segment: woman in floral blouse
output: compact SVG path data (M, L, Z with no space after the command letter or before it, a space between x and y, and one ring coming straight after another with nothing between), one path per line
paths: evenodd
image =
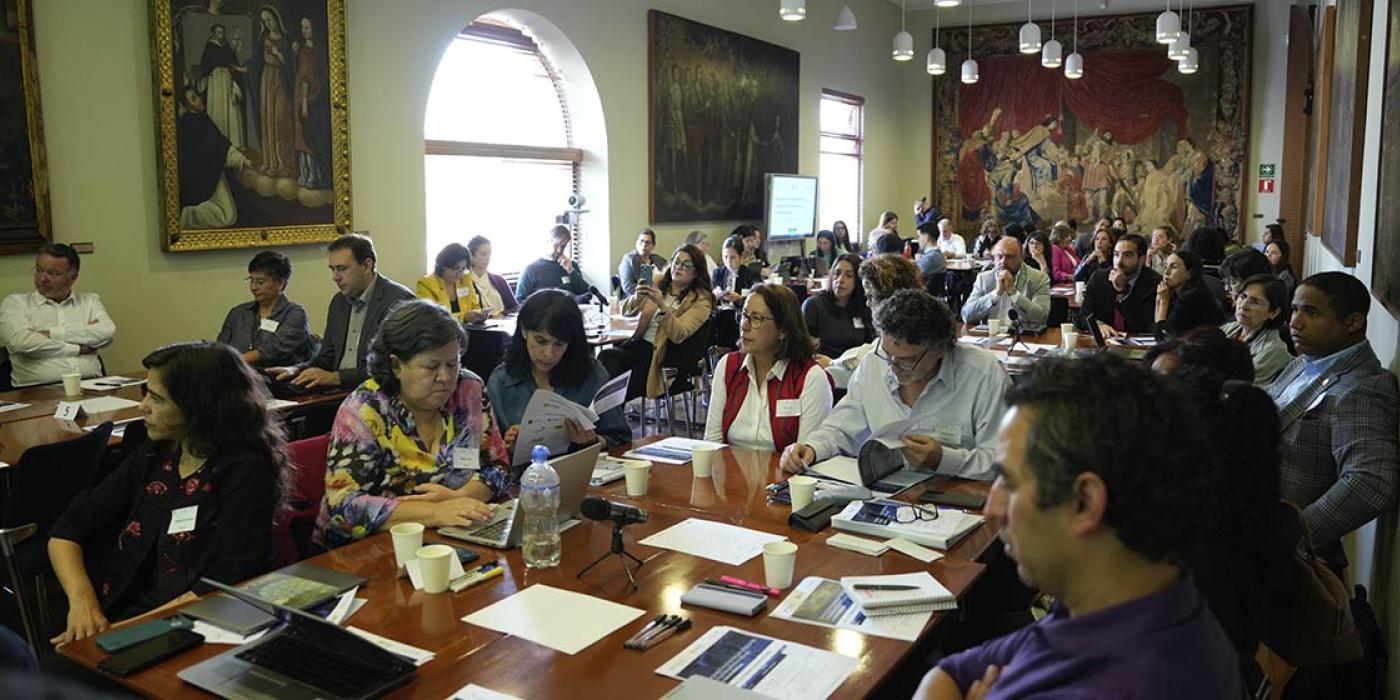
M51 529L47 552L69 603L67 626L53 641L60 644L106 631L109 619L120 619L183 600L211 590L199 581L202 576L232 585L270 569L274 518L284 500L290 474L283 434L266 407L269 397L264 384L231 346L197 341L159 348L142 360L148 371L141 411L149 437L118 468L93 487L76 497ZM90 573L84 560L99 565Z
M402 302L385 317L373 342L368 363L371 376L344 400L335 418L328 450L326 493L314 538L326 547L339 547L400 522L418 522L430 527L463 526L491 516L487 501L500 499L510 482L509 461L499 429L494 422L482 379L459 365L465 341L462 326L445 310L429 301Z

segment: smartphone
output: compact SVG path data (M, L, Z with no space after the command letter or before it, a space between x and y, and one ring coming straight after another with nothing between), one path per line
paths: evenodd
M654 278L654 265L650 263L643 263L639 265L638 285L651 285Z
M179 614L170 617L150 621L100 635L95 640L96 645L105 652L113 654L145 641L159 636L173 629L192 629L193 621Z
M469 564L479 559L479 554L471 550L453 545L447 545L452 547L455 551L459 561L464 567Z
M960 508L966 508L980 510L984 507L987 499L986 495L962 492L932 492L926 491L920 497L921 502Z
M201 645L204 643L204 636L186 629L171 629L162 635L146 640L117 653L98 663L98 669L123 677L128 676Z

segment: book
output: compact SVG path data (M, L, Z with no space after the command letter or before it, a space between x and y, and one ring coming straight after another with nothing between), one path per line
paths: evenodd
M835 529L887 539L897 537L940 550L947 550L984 522L985 518L957 510L940 508L936 511L929 507L891 501L874 500L870 501L853 501L831 519ZM934 511L938 517L928 516Z
M842 577L841 584L848 595L861 606L863 613L870 617L948 610L957 608L956 597L927 572L918 572L910 574ZM914 586L913 590L862 590L856 585L897 585Z

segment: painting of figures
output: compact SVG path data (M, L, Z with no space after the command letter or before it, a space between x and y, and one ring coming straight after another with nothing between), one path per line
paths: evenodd
M344 92L344 10L342 0L172 0L155 18L158 93L167 250L249 246L329 240L349 227L349 173Z
M649 12L650 34L649 62L650 172L651 219L654 223L727 220L757 220L763 217L764 174L798 172L797 118L799 54L792 50L653 10Z
M1251 7L1197 9L1191 22L1192 44L1199 52L1199 72L1186 76L1153 38L1154 14L1080 19L1079 50L1084 57L1084 77L1072 81L1060 70L1041 67L1039 56L1017 53L1018 25L974 27L974 52L980 64L980 81L968 86L951 74L934 82L934 196L942 211L953 213L960 228L972 230L981 219L1042 226L1062 218L1084 222L1117 215L1142 232L1166 223L1183 232L1208 224L1238 237L1242 218L1242 180L1248 149L1248 98ZM966 52L967 32L949 31L942 36L949 57ZM1068 33L1057 36L1071 52Z
M30 0L0 0L0 253L31 253L50 240L47 176L36 61L33 38Z

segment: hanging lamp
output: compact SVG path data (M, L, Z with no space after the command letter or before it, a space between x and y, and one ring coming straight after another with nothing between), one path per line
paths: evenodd
M857 20L852 10L847 6L843 5L837 16L833 26L833 30L840 31L852 31L858 28Z
M1156 21L1156 42L1162 44L1169 44L1177 38L1180 32L1180 16L1171 10L1170 0L1167 0L1166 9L1163 13L1159 14Z
M1052 0L1051 5L1051 13L1050 38L1043 46L1041 54L1041 63L1043 67L1052 69L1061 67L1063 60L1062 44L1054 38L1055 34L1055 11L1056 0Z
M893 42L892 58L897 61L908 61L912 59L913 55L913 36L905 30L905 25L906 1L902 0L901 5L901 31L895 35Z
M973 44L971 17L972 11L971 4L969 1L968 8L968 35L967 39L968 51L968 57L963 63L961 67L961 82L968 85L977 83L979 77L979 68L978 64L972 57L972 42Z
M805 0L780 0L780 18L787 21L799 21L805 19L806 15L806 5Z
M1073 45L1073 52L1064 60L1064 74L1067 79L1076 80L1082 78L1084 71L1084 65L1083 56L1077 51L1077 4L1078 0L1074 0Z
M1031 0L1027 0L1027 21L1021 28L1019 34L1019 51L1023 54L1034 54L1040 52L1042 48L1041 34L1039 26L1033 22L1032 17Z
M945 74L947 69L947 60L945 51L939 46L940 30L940 14L937 8L935 8L935 46L928 51L926 59L926 70L929 75L936 76L940 76Z

